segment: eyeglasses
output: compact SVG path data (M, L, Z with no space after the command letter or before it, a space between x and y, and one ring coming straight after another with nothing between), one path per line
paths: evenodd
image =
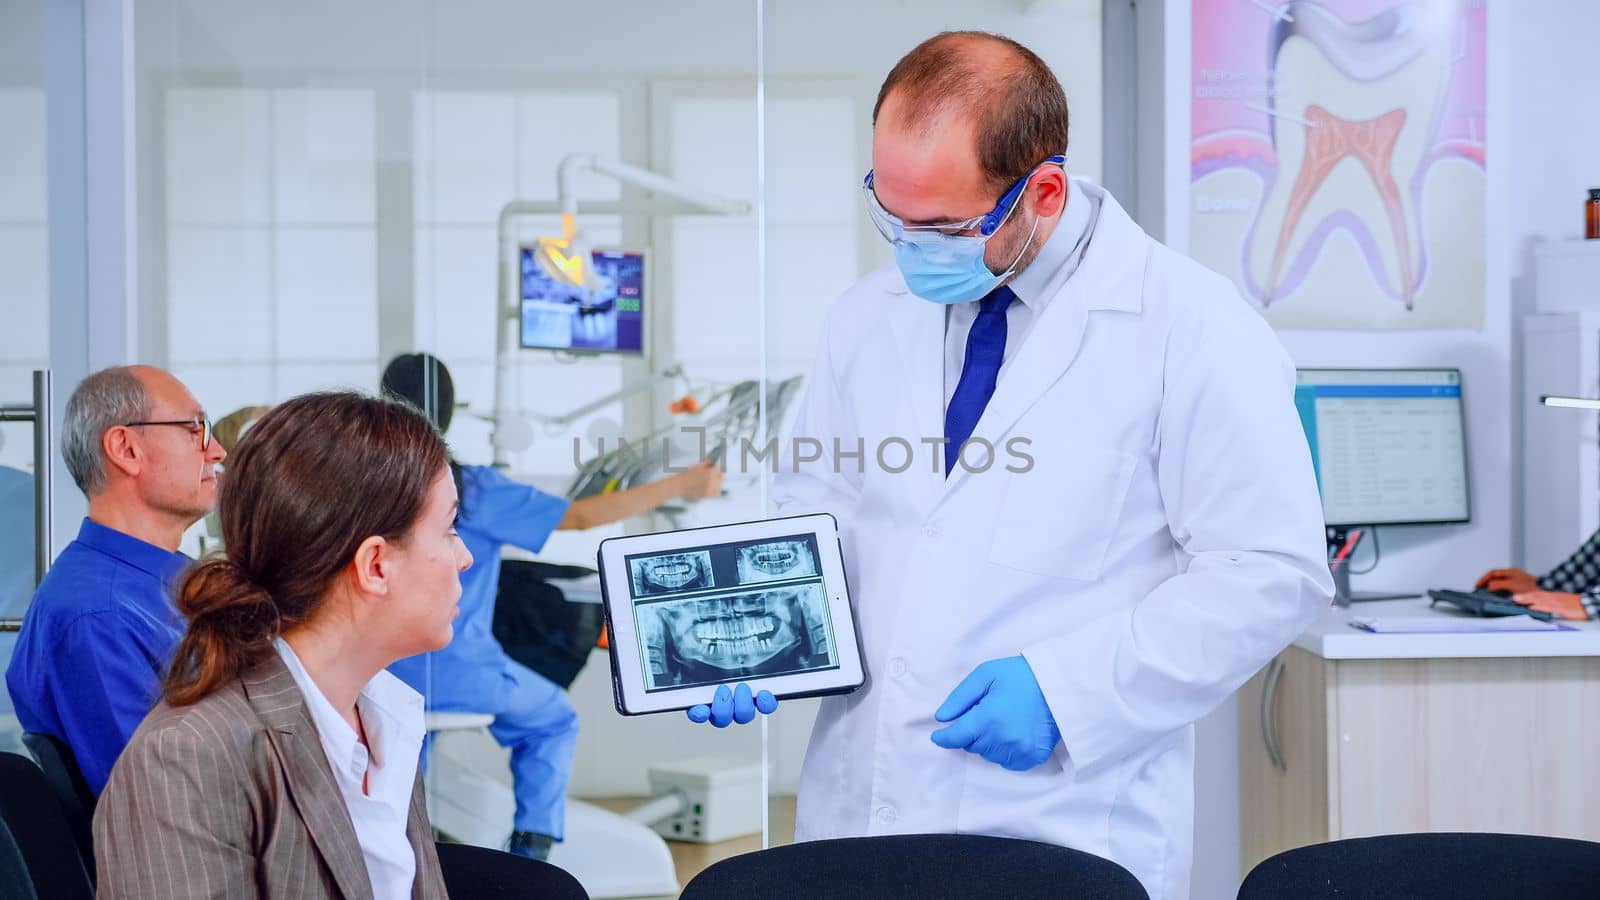
M183 420L138 421L122 423L125 427L160 426L183 426L191 429L200 428L201 448L203 452L209 450L213 436L213 423L208 418L198 418Z
M871 219L884 238L892 243L915 239L919 235L931 236L936 241L938 236L949 237L964 236L965 232L977 229L981 238L991 236L1007 218L1021 196L1026 185L1039 166L1011 186L1000 198L995 207L988 213L962 221L932 224L909 225L885 209L877 199L874 188L874 173L870 170L865 176L862 186ZM1064 166L1066 156L1058 154L1050 157L1039 165Z

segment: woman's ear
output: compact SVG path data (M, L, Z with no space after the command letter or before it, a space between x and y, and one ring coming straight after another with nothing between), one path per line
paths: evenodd
M389 593L393 569L395 546L380 536L370 536L359 545L354 556L352 567L356 587L367 593L385 595Z

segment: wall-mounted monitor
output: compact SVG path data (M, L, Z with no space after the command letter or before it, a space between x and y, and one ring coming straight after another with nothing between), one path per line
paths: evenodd
M646 253L639 251L593 250L590 283L580 288L558 282L538 265L533 246L523 246L519 252L520 284L520 346L525 349L562 350L578 353L616 353L639 354L644 351L644 313L647 279Z

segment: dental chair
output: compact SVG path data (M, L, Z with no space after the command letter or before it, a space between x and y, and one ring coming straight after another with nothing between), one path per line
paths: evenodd
M679 889L672 858L664 840L643 823L571 798L567 802L565 840L552 848L548 861L574 876L593 900L637 900L677 897ZM511 831L516 804L511 787L474 769L455 737L485 731L494 718L485 714L429 712L426 726L435 739L425 786L430 819L436 831L455 842L493 849L503 849Z

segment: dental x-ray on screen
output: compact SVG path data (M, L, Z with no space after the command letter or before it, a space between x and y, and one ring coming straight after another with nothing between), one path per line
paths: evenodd
M739 682L770 685L779 696L813 695L852 689L860 684L860 659L832 517L811 517L608 539L600 550L603 592L613 630L612 649L619 708L628 714L672 708L671 701L653 695ZM827 523L826 535L804 532L784 523L811 520ZM704 701L701 697L686 697L676 708ZM741 539L714 541L719 534ZM644 552L616 552L619 546ZM740 537L756 529L767 533Z
M646 690L689 685L724 683L731 678L748 679L834 668L836 660L820 584L803 585L641 605L638 610L641 640L647 657Z
M633 593L636 597L715 587L709 551L664 554L640 559L630 559L629 564Z

